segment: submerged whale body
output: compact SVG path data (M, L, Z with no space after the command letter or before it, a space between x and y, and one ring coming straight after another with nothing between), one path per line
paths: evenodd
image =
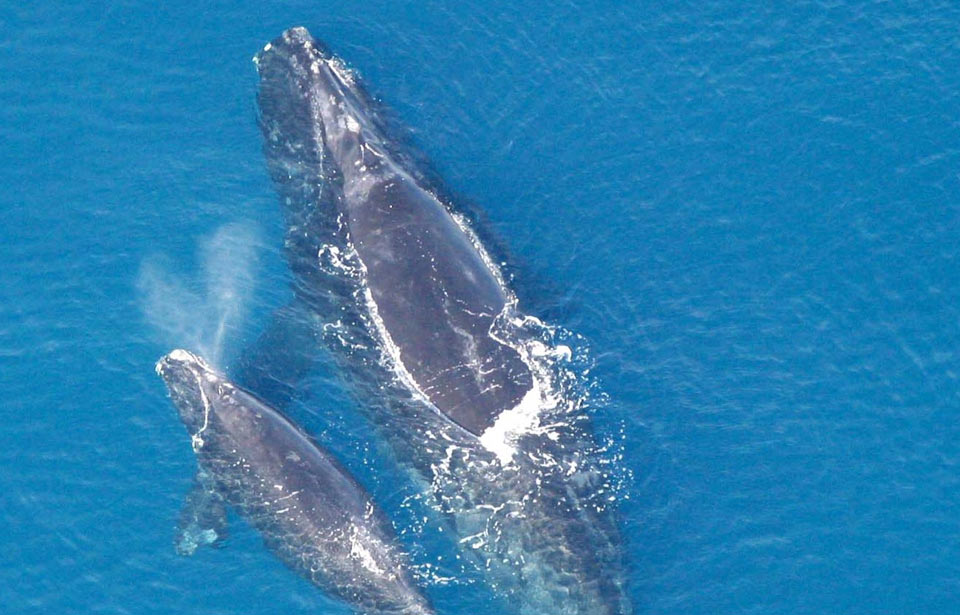
M260 79L258 99L267 165L284 205L286 253L294 274L294 301L279 313L241 371L247 384L280 405L296 388L318 353L331 349L373 423L420 484L428 484L462 548L488 577L489 585L526 615L621 615L631 611L623 586L621 541L593 452L597 448L587 429L563 413L577 405L556 392L534 354L550 351L543 343L515 339L533 319L519 314L499 275L471 233L441 201L418 166L389 133L375 103L343 64L302 28L291 28L255 56Z
M203 500L221 511L224 504L234 507L263 535L266 545L285 563L335 597L345 601L362 614L426 615L434 612L411 579L405 558L388 523L364 489L333 459L284 416L207 365L202 359L184 350L174 350L156 365L190 435L200 468L198 485L209 491ZM201 529L198 536L217 531L214 527L202 529L203 514L193 514L193 527Z

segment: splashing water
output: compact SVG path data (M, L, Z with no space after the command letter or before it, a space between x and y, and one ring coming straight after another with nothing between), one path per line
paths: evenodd
M137 279L141 308L146 318L159 334L166 346L191 347L205 356L214 364L221 364L230 335L236 332L245 318L255 288L259 249L258 234L252 224L239 222L223 225L212 235L202 240L199 245L197 259L200 271L195 276L179 275L171 271L166 258L161 255L152 255L143 261Z

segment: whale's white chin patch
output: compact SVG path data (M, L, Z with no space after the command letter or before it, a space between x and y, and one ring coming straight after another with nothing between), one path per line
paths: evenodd
M516 453L516 441L520 436L533 431L539 427L542 404L540 386L535 377L532 387L515 407L500 414L493 425L487 428L479 438L481 445L495 455L503 465L509 464Z

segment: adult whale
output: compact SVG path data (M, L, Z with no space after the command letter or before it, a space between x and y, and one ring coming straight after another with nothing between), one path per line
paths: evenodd
M320 448L284 416L248 392L229 381L200 358L184 350L175 350L159 361L157 367L189 433L209 494L205 502L232 505L261 532L268 547L285 563L329 593L365 614L427 615L434 612L409 576L406 559L388 523L364 489L328 454Z
M286 250L294 275L295 304L282 312L244 372L260 393L275 383L294 385L305 366L289 357L316 354L315 337L337 338L344 351L338 355L351 380L367 390L364 407L399 454L431 488L466 550L475 555L499 592L515 599L521 613L614 615L629 612L623 581L619 534L609 509L602 472L598 472L588 435L562 412L569 405L552 386L535 354L548 349L537 341L510 337L531 320L516 312L499 275L470 232L438 197L415 160L390 136L374 102L348 70L303 28L292 28L258 52L260 120L269 170L283 201L287 227ZM383 365L363 350L379 348L399 383L364 379ZM413 400L400 400L399 387L412 394Z
M338 63L302 28L293 28L257 57L262 80L259 101L269 146L300 149L298 160L304 167L277 169L285 189L305 171L320 171L325 163L337 176L339 200L337 207L365 270L365 280L390 347L415 388L445 416L475 435L482 435L504 411L518 406L534 387L531 372L517 351L499 340L491 329L508 302L501 285L468 237L438 198L420 184L414 170L395 157L390 143L370 113L370 100Z

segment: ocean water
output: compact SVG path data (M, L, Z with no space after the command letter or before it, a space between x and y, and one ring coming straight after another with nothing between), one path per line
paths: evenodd
M279 206L264 165L256 119L254 53L288 26L303 25L345 59L410 131L452 193L473 212L506 268L523 310L581 336L603 402L593 416L598 433L619 443L618 500L636 613L960 613L960 353L960 175L960 8L949 2L795 2L778 7L726 1L685 3L375 2L324 2L0 3L0 608L3 613L347 613L269 555L254 532L238 522L226 548L180 558L173 550L173 528L195 467L188 439L152 366L175 345L198 345L229 366L289 296ZM332 369L319 375L304 425L333 447L395 519L418 564L436 563L442 546L417 543L407 497L360 423L354 403ZM440 613L478 613L486 604L478 582L437 577L425 584Z

